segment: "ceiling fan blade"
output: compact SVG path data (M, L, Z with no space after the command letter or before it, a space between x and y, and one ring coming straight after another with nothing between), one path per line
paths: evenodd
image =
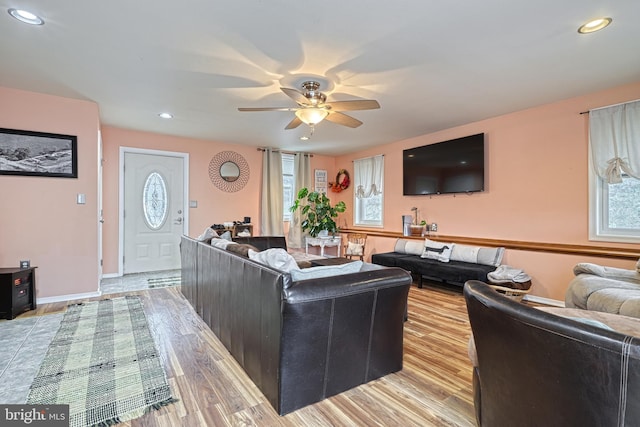
M299 91L295 89L281 87L280 89L288 96L292 99L297 103L301 105L307 105L309 104L309 100Z
M335 101L326 103L325 105L331 108L332 111L346 111L363 110L376 109L380 108L379 103L375 100L350 100L346 101Z
M355 128L363 124L362 122L352 117L342 113L338 112L330 111L329 115L324 119L332 122L349 127Z
M302 124L302 121L296 116L285 128L285 130L293 129L296 128Z
M260 111L295 111L299 109L296 107L239 107L238 110L243 112Z

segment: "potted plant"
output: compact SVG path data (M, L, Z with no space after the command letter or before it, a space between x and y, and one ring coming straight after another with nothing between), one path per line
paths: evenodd
M414 224L410 225L410 232L411 236L423 236L425 235L425 231L426 221L424 220L418 222L418 207L414 207L410 210L414 211L415 215L415 219Z
M311 192L306 188L301 188L293 205L290 209L291 213L301 208L302 221L301 226L303 231L308 231L312 237L316 237L323 231L334 234L339 231L334 219L341 213L345 212L346 206L344 202L340 201L331 207L330 199L323 193Z

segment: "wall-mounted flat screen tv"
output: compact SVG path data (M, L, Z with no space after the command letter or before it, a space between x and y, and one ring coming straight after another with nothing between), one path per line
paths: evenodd
M478 134L409 149L403 150L403 195L424 195L479 192L484 190L484 133Z

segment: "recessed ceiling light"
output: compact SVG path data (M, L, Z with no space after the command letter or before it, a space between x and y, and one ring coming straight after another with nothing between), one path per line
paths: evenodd
M581 34L586 34L595 32L605 28L612 22L612 18L607 17L603 18L600 18L592 20L586 23L579 27L578 32Z
M303 141L306 141L310 139L308 136L301 136L299 139Z
M170 113L164 112L160 113L159 112L158 116L164 119L172 119L173 117L174 116Z
M12 9L8 9L8 13L13 17L22 22L33 25L44 25L44 20L38 16L28 11L11 8Z

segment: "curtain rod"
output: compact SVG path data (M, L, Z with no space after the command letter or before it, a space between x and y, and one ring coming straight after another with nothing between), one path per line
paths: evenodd
M385 154L379 154L377 155L371 156L363 158L354 159L351 161L352 163L358 160L360 160L376 157L380 156L381 157L385 157Z
M296 155L299 153L287 151L275 149L276 150L271 150L273 151L280 152L286 154ZM259 147L258 146L257 151L262 151L262 152L266 151L266 148ZM303 153L305 156L314 157L314 155L310 153Z
M606 106L595 108L591 109L593 110L597 110L605 108L608 108L616 106L640 101L640 99L635 99L637 100L634 100L618 103ZM585 114L589 114L590 111L584 111L579 113L581 115Z

